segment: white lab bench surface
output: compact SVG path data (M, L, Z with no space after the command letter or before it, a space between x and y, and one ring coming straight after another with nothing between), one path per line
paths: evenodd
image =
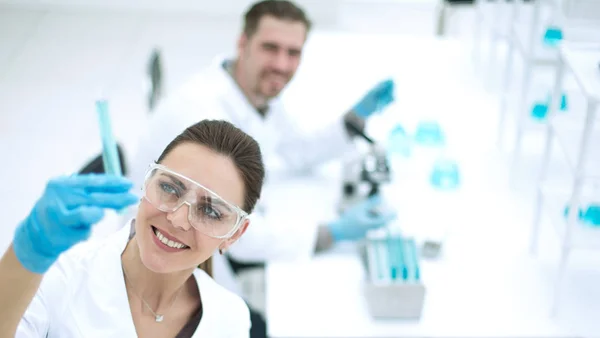
M464 213L445 243L443 254L439 260L421 260L422 280L426 288L425 303L421 319L415 320L374 319L369 315L362 288L366 275L355 243L341 243L331 250L317 255L311 260L268 263L266 271L266 310L270 335L276 337L350 337L484 335L515 335L540 334L551 336L561 331L546 317L531 320L531 313L543 296L535 283L535 262L523 262L510 250L502 249L507 240L494 231L487 230L491 226L499 229L515 215L509 212L494 216L493 223L480 227L474 219L486 214L486 210L474 213ZM290 202L301 212L315 215L315 220L327 220L334 216L331 206L336 204L341 191L341 182L336 178L339 166L333 164L317 176L293 179L270 192L270 200L278 201L280 208L270 203L270 209L293 214ZM413 195L414 205L400 204L398 210L402 229L426 229L427 211L426 196ZM478 179L474 177L457 198L462 205L477 205L480 197L473 185ZM410 198L411 191L404 180L395 179L395 189L386 188L384 194L393 190L394 200L401 195L397 189L406 190L405 202ZM514 294L514 283L519 283L519 295ZM486 201L495 207L496 200ZM520 275L523 279L514 279L515 274Z

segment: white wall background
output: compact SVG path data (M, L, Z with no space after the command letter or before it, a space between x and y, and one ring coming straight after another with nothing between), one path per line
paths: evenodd
M145 115L145 75L148 56L153 47L159 46L165 58L166 91L177 86L191 74L205 67L216 54L233 52L241 24L240 16L246 9L251 0L203 1L182 0L166 1L136 1L0 0L0 140L0 152L7 154L19 154L18 158L12 158L0 170L1 177L20 177L2 186L12 197L2 201L9 212L5 216L5 227L10 230L26 213L49 177L79 169L100 147L93 103L100 93L109 98L115 132L124 142L135 139L137 127ZM412 2L404 0L355 1L341 0L300 0L315 23L315 31L328 30L390 34L399 33L428 36L433 32L433 18L434 0ZM0 241L0 249L8 244L10 237L5 235Z

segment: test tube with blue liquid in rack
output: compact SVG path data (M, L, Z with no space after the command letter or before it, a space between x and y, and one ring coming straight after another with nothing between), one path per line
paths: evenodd
M416 244L413 238L405 238L400 234L387 231L372 236L368 239L367 248L367 258L370 274L370 279L376 283L416 283L420 282L420 267Z

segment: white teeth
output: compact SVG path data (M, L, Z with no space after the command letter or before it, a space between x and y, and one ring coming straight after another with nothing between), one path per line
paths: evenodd
M186 248L187 248L187 246L181 243L173 241L168 239L157 229L156 229L155 233L158 239L164 244L170 247L179 249Z

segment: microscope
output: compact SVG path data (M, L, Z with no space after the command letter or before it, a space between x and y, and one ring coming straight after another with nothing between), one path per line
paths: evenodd
M343 212L346 208L356 203L375 195L379 193L381 185L390 182L391 178L391 171L385 149L362 131L358 127L351 123L347 123L347 126L357 135L367 142L369 146L367 152L360 152L355 156L349 159L343 163L343 185L342 196L339 208L339 213Z

